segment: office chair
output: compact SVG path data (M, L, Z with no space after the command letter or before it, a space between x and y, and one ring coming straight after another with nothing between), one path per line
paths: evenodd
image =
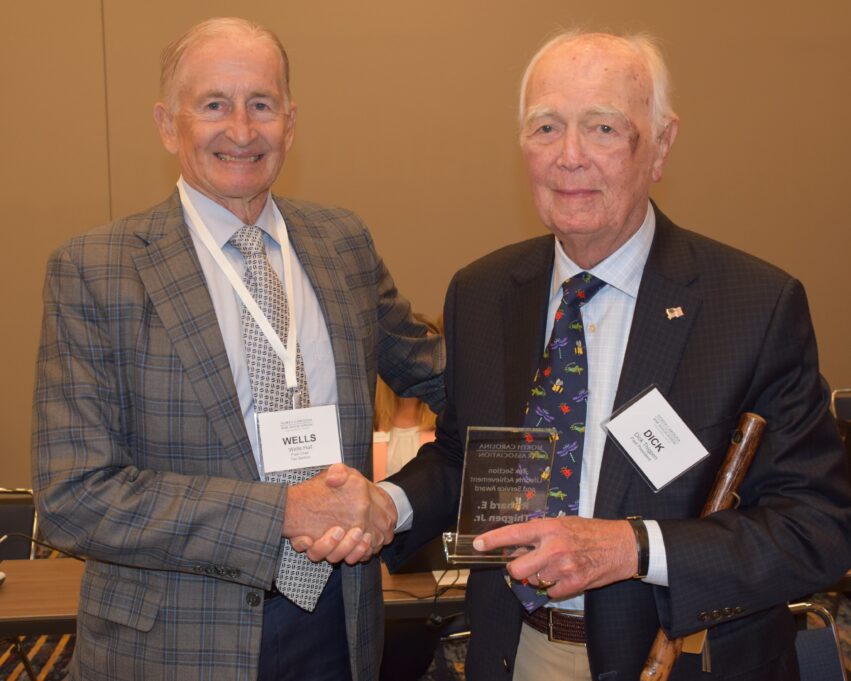
M830 405L830 409L836 421L845 449L849 464L849 484L851 484L851 389L837 389L832 391ZM831 603L831 615L836 618L842 596L851 594L851 570L849 570L844 577L827 590L836 594Z
M34 538L37 531L37 516L34 503L32 490L23 488L9 489L0 487L0 536L13 533ZM19 536L9 536L0 546L0 560L15 559L31 559L35 557L35 544Z
M7 536L0 544L0 560L29 559L35 558L35 543L23 537L35 538L38 528L38 520L32 490L20 488L14 489L0 488L0 537L14 533L25 536ZM37 678L19 638L3 639L10 644L12 650L20 660L28 677L33 681Z
M824 625L817 628L805 628L798 630L795 643L799 664L801 681L847 681L843 656L834 619L824 607L807 602L789 604L789 610L807 626L812 618L806 616L812 614Z
M443 573L447 581L437 580L432 598L432 612L426 617L388 620L385 625L385 646L380 668L379 681L418 681L428 670L434 659L438 661L437 674L439 679L448 662L443 658L440 643L466 637L461 630L469 630L461 603L456 606L459 611L447 614L441 598L448 590L463 588L462 571L448 563L444 554L442 540L438 538L415 553L400 569L396 570L396 574L423 572Z
M831 402L831 411L836 419L841 419L847 423L851 423L851 388L846 388L842 389L836 389L832 391Z
M835 419L845 447L845 450L849 460L849 468L851 468L851 389L837 389L832 391L830 405L830 409ZM851 470L849 470L849 475L851 478Z

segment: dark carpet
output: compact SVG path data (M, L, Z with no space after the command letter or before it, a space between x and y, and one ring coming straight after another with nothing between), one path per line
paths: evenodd
M24 638L22 645L28 656L39 681L59 681L65 678L67 666L73 650L74 636L36 636ZM434 658L426 673L421 677L421 681L464 681L464 659L466 652L466 642L462 640L438 644ZM851 674L851 600L847 595L840 598L837 621L847 668ZM0 655L0 681L15 681L27 679L23 666L10 646L4 644L2 655ZM831 597L819 595L814 600L829 607L834 603Z

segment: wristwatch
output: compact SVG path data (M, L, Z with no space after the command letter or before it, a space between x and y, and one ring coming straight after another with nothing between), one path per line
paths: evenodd
M634 579L644 579L647 575L649 567L649 539L647 530L644 522L641 516L628 516L626 519L633 531L635 536L637 556L637 572L631 577Z

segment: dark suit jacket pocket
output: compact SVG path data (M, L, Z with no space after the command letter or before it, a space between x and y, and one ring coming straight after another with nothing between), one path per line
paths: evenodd
M774 675L766 676L764 671L759 671L781 656L790 656L794 650L795 627L793 618L786 605L779 605L765 611L718 626L710 630L710 650L713 672L723 678L740 675L742 679L779 679ZM794 668L794 658L790 658L789 669ZM754 672L750 676L745 672Z
M736 427L735 419L725 419L725 420L709 425L699 427L693 430L694 434L705 448L711 453L719 451L725 452L729 444L732 434Z
M100 618L144 632L150 632L157 617L163 596L161 592L139 583L106 577L87 571L81 585L80 610L89 615Z

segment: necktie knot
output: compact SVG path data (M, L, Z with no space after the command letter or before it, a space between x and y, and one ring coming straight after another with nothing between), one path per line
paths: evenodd
M564 281L562 287L564 305L571 306L577 303L580 307L591 300L592 297L606 285L604 281L587 272L582 272Z
M266 251L262 230L255 225L244 225L231 237L230 241L240 252L246 259L253 256L261 256L265 257Z

